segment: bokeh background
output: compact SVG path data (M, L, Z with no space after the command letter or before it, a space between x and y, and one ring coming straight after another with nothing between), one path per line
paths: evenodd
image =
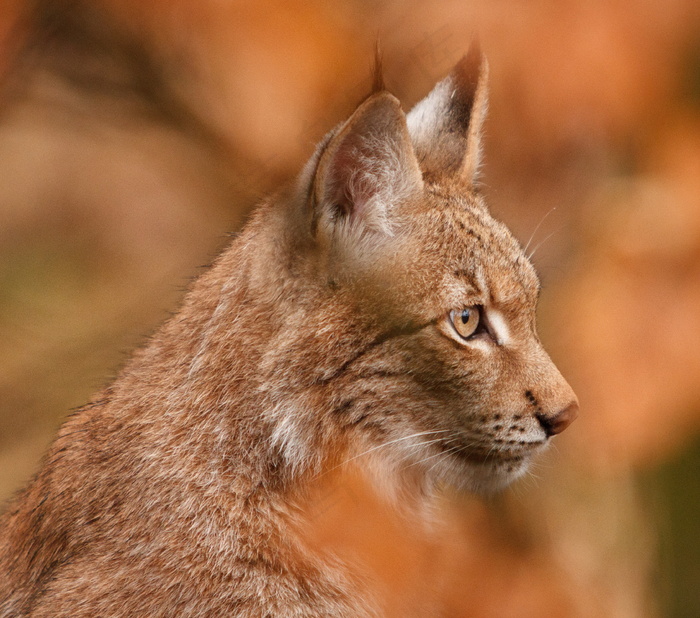
M189 279L221 249L259 198L294 175L323 134L346 115L369 89L374 41L382 43L387 84L409 109L447 72L478 34L491 66L490 111L485 137L484 191L494 211L530 249L544 283L539 323L546 346L579 395L582 414L526 479L498 498L450 497L454 534L430 556L440 573L446 616L533 617L700 617L700 89L700 4L695 0L447 0L345 0L227 0L2 0L0 7L0 499L5 499L30 477L62 419L114 375L125 358L176 306ZM384 559L382 566L400 571L407 565Z

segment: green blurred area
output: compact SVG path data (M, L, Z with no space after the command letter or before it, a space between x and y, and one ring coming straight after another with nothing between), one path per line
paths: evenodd
M698 531L700 519L700 440L696 439L688 448L643 476L643 481L652 509L658 521L659 539L659 561L656 585L658 585L663 615L675 618L694 618L700 614L700 535Z

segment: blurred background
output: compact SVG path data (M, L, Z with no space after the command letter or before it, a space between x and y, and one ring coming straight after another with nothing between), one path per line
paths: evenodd
M368 91L375 40L382 42L387 84L408 109L451 69L477 32L491 66L490 109L485 138L484 191L493 210L530 249L544 283L539 325L544 343L580 397L582 415L522 482L498 498L449 497L453 533L433 554L446 616L533 617L700 617L700 85L700 4L695 0L451 0L435 2L424 0L261 0L254 2L207 0L1 0L0 5L0 499L6 499L31 476L60 422L114 375L126 357L175 308L190 278L220 250L258 199L294 175L323 134L343 118Z

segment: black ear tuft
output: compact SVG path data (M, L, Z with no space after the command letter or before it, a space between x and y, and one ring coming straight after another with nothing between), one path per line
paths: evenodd
M372 75L373 75L372 94L384 91L386 91L386 87L383 72L383 59L379 39L377 39L375 45L375 50L373 70Z

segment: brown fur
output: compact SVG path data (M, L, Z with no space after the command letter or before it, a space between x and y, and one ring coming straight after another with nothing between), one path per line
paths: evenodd
M444 483L475 491L497 490L524 472L529 458L575 418L575 397L542 348L535 334L536 275L520 246L502 224L491 218L473 183L479 160L479 131L485 110L485 65L477 51L469 55L407 118L394 97L383 91L373 93L346 122L328 135L292 188L262 204L240 235L191 289L182 308L128 364L116 381L63 426L39 474L0 520L0 616L358 616L382 614L381 593L364 584L361 571L305 542L301 532L309 523L312 488L331 471L354 468L398 510L417 509ZM449 320L449 311L484 306L489 331L461 342Z

